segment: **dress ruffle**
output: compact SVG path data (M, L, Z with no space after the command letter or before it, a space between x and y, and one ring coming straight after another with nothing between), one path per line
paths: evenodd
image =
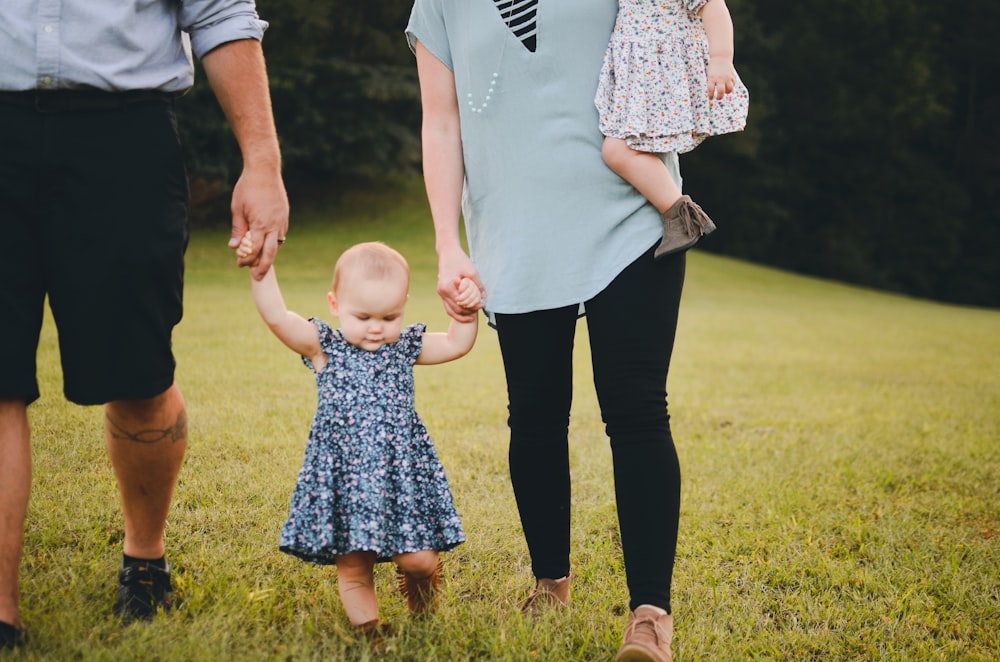
M604 135L623 139L634 149L647 152L688 152L709 136L741 131L745 127L750 95L739 78L735 90L720 100L709 99L707 86L708 44L701 19L688 11L689 2L645 2L622 2L617 22L605 56L595 101L600 117L600 130Z

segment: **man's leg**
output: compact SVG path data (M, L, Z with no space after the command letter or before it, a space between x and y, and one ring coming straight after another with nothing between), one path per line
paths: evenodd
M19 625L19 568L22 551L24 530L31 480L30 434L25 404L22 399L0 400L0 621L13 625Z
M107 403L105 425L108 452L117 478L125 523L124 553L142 559L158 559L164 555L164 527L187 444L187 420L182 394L175 384L166 391L152 399L131 401L120 400Z

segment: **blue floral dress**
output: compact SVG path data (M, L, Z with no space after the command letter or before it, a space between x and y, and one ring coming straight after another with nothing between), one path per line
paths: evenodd
M620 0L618 16L604 59L595 100L600 119L600 130L604 136L624 139L630 147L639 151L658 153L671 152L683 153L692 150L707 137L739 131L746 126L750 93L738 77L735 90L720 100L708 98L707 68L709 61L708 40L699 12L710 0Z
M317 374L318 403L303 464L292 497L290 513L281 533L280 550L318 564L334 564L336 556L359 550L375 551L380 562L403 552L451 549L466 539L450 490L449 483L426 428L415 410L413 365L421 351L425 324L406 326L398 341L372 352L350 345L339 330L334 330L323 320L314 319L327 363ZM307 367L316 370L309 358L302 357Z

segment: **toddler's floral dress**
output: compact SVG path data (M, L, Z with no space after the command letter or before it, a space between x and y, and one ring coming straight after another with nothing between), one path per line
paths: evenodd
M466 539L448 481L426 427L415 410L413 365L422 348L423 323L406 327L398 340L372 352L350 345L339 330L334 330L323 320L314 319L328 363L316 374L318 401L303 464L293 493L290 512L280 537L280 550L320 565L334 563L336 556L359 550L375 551L380 562L403 552L451 549ZM303 356L304 364L315 371L312 361Z
M740 131L745 127L749 101L748 90L739 78L733 92L720 99L709 99L707 86L708 40L699 12L710 0L620 0L617 21L604 58L595 101L600 119L600 129L603 135L623 139L635 150L654 153L691 151L708 136Z

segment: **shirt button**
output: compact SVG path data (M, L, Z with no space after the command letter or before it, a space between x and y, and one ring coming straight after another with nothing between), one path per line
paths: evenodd
M43 76L41 79L41 84L46 87L50 86L52 83L52 78L49 76Z
M54 29L52 25L47 25L43 28L46 33L50 33L53 32L53 28Z

